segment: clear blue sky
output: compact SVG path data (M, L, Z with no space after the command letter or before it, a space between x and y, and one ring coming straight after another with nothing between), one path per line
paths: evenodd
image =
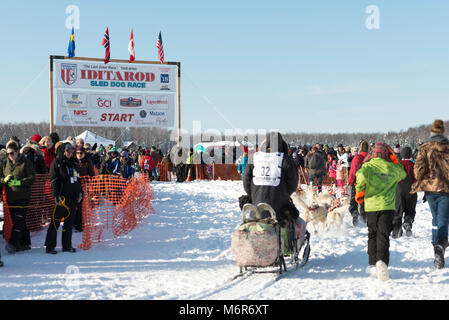
M227 129L278 129L282 132L360 132L397 131L423 124L429 124L436 118L449 119L449 1L392 0L364 0L228 1L55 1L3 1L0 5L0 36L2 47L0 54L1 122L49 121L48 58L49 54L66 55L70 32L66 27L66 6L75 4L80 10L80 30L75 30L76 56L103 58L104 50L100 45L105 27L109 27L111 42L111 58L127 59L130 30L134 29L136 59L157 60L155 44L158 32L162 31L166 60L182 62L182 127L191 131L193 120L202 120L202 130L213 128L223 131ZM368 5L377 5L380 11L380 30L367 30L365 22L369 15L365 11Z

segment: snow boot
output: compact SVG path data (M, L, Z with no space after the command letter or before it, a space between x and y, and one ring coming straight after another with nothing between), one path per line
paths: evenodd
M6 251L10 254L15 254L17 250L15 246L9 243L7 243L5 247Z
M382 260L378 260L376 264L377 276L378 280L384 282L389 280L389 276L388 269L387 265Z
M406 233L406 236L409 237L412 235L412 225L409 221L405 221L403 224L403 227Z
M358 216L358 214L354 214L353 216L353 220L352 222L354 227L357 227L359 221Z
M46 253L49 254L57 254L57 251L53 248L46 248Z
M440 269L444 268L445 261L444 258L444 253L445 251L442 245L437 244L435 245L434 246L434 252L435 256L434 265L436 269Z
M401 237L403 233L402 229L400 228L398 229L393 229L392 233L392 237L393 239L397 239Z

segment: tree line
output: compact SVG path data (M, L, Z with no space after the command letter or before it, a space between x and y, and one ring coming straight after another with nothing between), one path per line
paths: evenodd
M345 146L357 146L362 138L370 142L376 142L381 141L389 144L393 146L399 144L402 146L408 145L413 149L417 147L420 141L425 141L429 139L430 125L423 125L396 132L391 131L387 132L365 133L361 132L353 133L318 133L290 132L282 133L285 141L292 146L307 145L318 143L336 147L339 143ZM117 146L123 146L125 141L133 141L138 145L149 147L150 146L156 146L166 151L170 149L176 142L171 137L171 130L156 127L146 128L82 127L56 126L55 130L62 140L70 136L75 137L87 129L99 135L116 141ZM35 134L44 136L49 134L49 122L29 123L21 122L23 123L0 123L0 144L5 145L11 136L16 136L24 143ZM449 121L446 121L444 126L448 127Z

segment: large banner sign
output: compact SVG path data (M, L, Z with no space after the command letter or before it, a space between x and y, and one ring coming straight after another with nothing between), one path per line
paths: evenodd
M112 63L106 64L64 59L54 61L54 75L53 88L56 93L56 102L55 125L68 126L98 126L121 127L174 127L175 111L177 92L177 67L173 65L139 64L126 64Z

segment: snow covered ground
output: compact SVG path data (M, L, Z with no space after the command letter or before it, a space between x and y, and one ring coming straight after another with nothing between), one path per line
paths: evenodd
M0 238L0 250L6 267L0 268L0 299L184 299L247 299L270 300L293 299L364 299L385 300L408 299L449 299L449 268L435 270L433 266L433 251L430 243L431 215L427 203L423 204L419 196L413 237L391 240L390 282L382 283L368 277L367 270L368 258L366 253L367 231L366 226L355 228L351 226L348 213L342 231L311 236L311 254L309 263L303 269L290 272L276 282L271 274L260 274L230 282L231 278L239 272L231 253L231 235L241 218L237 199L244 192L240 181L197 181L187 183L152 183L156 194L153 203L156 214L148 216L143 223L128 235L96 244L89 250L49 255L44 253L45 230L32 236L32 250L9 255L4 250L4 240ZM81 242L81 234L75 233L73 237L75 246Z

